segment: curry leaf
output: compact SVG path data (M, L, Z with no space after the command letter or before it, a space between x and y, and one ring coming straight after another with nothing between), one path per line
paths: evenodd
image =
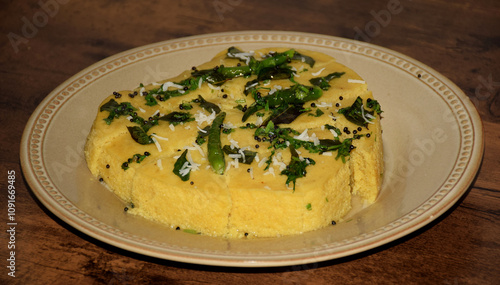
M194 119L189 112L179 112L175 111L168 114L158 118L158 120L168 121L174 125L178 125L178 124L187 122L191 121L195 120Z
M344 72L335 72L328 75L324 77L319 77L310 79L309 82L313 85L320 87L323 90L327 90L331 87L329 83L332 79L339 78L346 73Z
M129 132L130 132L131 136L134 140L140 144L144 145L153 143L153 141L151 137L143 130L143 128L136 126L132 126L134 127L127 127Z
M190 176L190 169L186 167L186 163L189 164L186 157L187 157L187 150L188 152L187 148L176 161L174 165L173 173L181 178L182 181L186 181L189 180Z
M296 118L305 112L302 107L302 105L290 105L284 109L283 108L277 109L272 113L270 117L266 119L267 120L263 122L263 125L267 125L268 122L271 121L276 125L281 124L289 124L293 122Z
M345 108L339 109L338 113L343 114L347 120L357 125L366 127L368 124L369 120L366 116L366 114L370 114L371 116L373 115L373 111L369 111L364 109L362 101L362 99L358 96L354 103L350 106Z
M241 149L237 148L231 148L231 146L227 145L226 144L223 148L224 153L228 154L226 155L235 154L241 154L242 151L243 153L242 159L243 160L239 161L245 164L251 164L256 156L258 152L254 152L249 150L245 150L241 151Z
M257 80L259 81L270 80L287 79L292 77L293 73L293 72L290 67L272 67L268 68L265 68L260 70L258 74Z
M207 101L200 95L198 95L198 99L193 100L194 102L199 103L200 107L201 107L210 113L214 112L217 114L221 111L220 107L219 107L215 104Z
M299 52L295 52L292 58L294 60L301 60L301 61L306 63L311 67L313 67L315 63L315 61L312 57L300 54Z

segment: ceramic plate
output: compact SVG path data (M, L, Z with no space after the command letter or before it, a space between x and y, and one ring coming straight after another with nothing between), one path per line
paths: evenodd
M85 69L69 79L49 94L33 113L25 129L21 146L21 163L27 181L38 199L54 214L70 225L86 234L111 245L145 255L182 262L222 266L257 267L305 264L343 257L371 249L407 235L434 220L452 206L468 189L479 167L483 149L482 123L473 105L462 91L445 77L426 65L394 51L367 43L329 36L303 33L272 31L246 31L195 36L162 42L130 50L105 59ZM132 89L142 83L149 83L172 77L191 67L209 60L220 51L234 45L248 51L266 47L285 47L318 51L332 56L361 75L366 81L384 110L382 122L386 169L382 190L376 203L364 209L356 209L342 222L330 227L296 236L247 240L229 240L185 233L124 213L124 204L92 177L84 162L83 147L100 103L114 90Z

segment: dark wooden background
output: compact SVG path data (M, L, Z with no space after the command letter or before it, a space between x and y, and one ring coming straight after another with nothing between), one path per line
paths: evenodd
M260 1L238 0L183 1L41 0L17 1L1 0L0 17L0 92L1 96L0 183L0 283L35 284L135 284L149 283L172 284L248 284L345 284L349 283L410 284L500 284L500 226L499 222L500 188L500 0L463 1L426 0L326 1ZM417 232L382 247L350 257L314 264L276 268L251 269L210 267L179 263L151 258L123 251L93 239L73 229L50 213L37 200L23 179L19 161L19 145L24 127L31 113L45 96L65 80L86 67L113 54L150 43L191 35L238 30L279 30L309 32L364 40L408 55L432 67L453 81L473 100L483 118L485 139L484 159L476 179L462 200L443 216ZM7 173L10 169L16 172L16 216L20 224L16 232L16 278L7 276ZM359 36L359 30L364 31L368 36Z

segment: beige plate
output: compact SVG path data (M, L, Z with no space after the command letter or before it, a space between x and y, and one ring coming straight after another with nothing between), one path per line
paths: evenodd
M479 167L483 151L482 123L473 105L462 91L445 77L426 65L399 53L370 44L325 35L275 31L248 31L203 35L166 41L127 51L105 59L81 71L51 92L33 113L25 129L21 146L21 162L26 179L39 200L52 212L67 223L86 234L114 246L149 256L183 262L222 266L256 267L304 264L343 257L371 249L411 233L432 221L449 209L468 189ZM123 213L124 206L113 194L92 178L84 160L83 147L100 102L113 91L134 88L141 83L149 83L174 76L186 69L209 60L217 53L233 45L248 50L269 47L286 47L319 51L332 56L357 72L365 79L384 110L382 121L386 168L382 191L376 203L365 209L353 211L345 221L324 229L295 236L252 240L228 240L184 233Z

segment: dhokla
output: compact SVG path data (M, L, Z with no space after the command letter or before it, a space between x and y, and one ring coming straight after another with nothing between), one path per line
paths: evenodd
M350 211L353 195L368 204L374 203L380 190L383 171L382 134L380 122L382 110L364 81L358 74L329 56L318 52L283 48L269 48L252 51L243 51L234 46L217 54L210 62L193 67L174 78L145 85L141 84L133 90L115 91L101 103L85 146L85 156L90 172L104 183L125 203L127 212L162 223L172 228L200 234L229 238L272 237L297 234L322 228L340 221Z

